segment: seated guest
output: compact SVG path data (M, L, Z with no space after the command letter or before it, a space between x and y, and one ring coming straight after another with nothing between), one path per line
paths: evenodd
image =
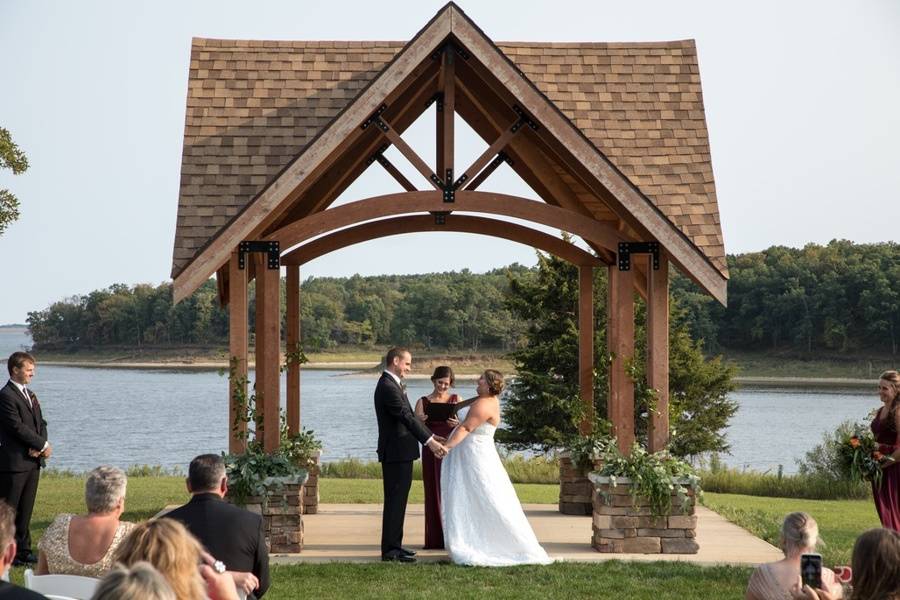
M68 514L58 515L46 530L38 546L40 552L36 574L68 574L99 578L108 572L113 566L112 558L117 547L134 526L131 522L119 521L124 509L127 479L124 472L116 467L102 466L90 471L85 486L85 501L88 514L83 516Z
M0 573L7 574L16 556L17 545L15 539L15 520L16 514L14 509L4 502L0 501ZM33 591L19 587L9 582L0 580L0 599L7 600L47 600L44 596Z
M250 597L261 598L269 586L269 561L263 520L261 516L228 503L223 499L228 489L225 465L222 457L214 454L204 454L193 459L189 466L186 486L192 497L187 504L168 513L164 516L182 522L212 556L223 562L228 570L233 572L236 585Z
M810 515L802 512L788 514L783 523L781 535L781 548L785 555L784 559L776 562L760 565L751 576L745 596L746 600L790 600L792 588L797 585L800 577L800 558L802 554L814 553L818 541L818 525ZM823 568L822 573L823 586L832 594L831 598L842 598L842 589L831 569Z
M148 562L137 562L130 568L119 565L112 569L100 582L91 600L177 600L176 596L162 575L158 572Z
M853 549L851 562L853 590L851 600L900 600L900 533L890 529L872 529L862 534L857 540ZM804 584L802 590L798 584L792 591L795 600L831 600L838 597L825 590L814 590Z
M150 563L164 578L179 600L238 600L237 590L230 574L226 573L223 565L204 552L198 541L178 522L165 517L136 525L119 547L115 555L115 561L126 566L132 566L143 561Z

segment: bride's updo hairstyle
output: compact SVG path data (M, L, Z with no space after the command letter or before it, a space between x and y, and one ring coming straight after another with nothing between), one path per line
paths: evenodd
M503 375L498 371L493 369L489 369L483 372L484 379L492 396L499 396L503 390L505 385Z
M814 551L819 541L817 522L808 514L804 512L795 512L787 515L784 520L782 528L782 550L787 557L807 551Z

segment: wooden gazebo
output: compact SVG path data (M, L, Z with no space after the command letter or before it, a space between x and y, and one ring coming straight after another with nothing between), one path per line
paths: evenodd
M300 340L300 264L358 242L412 231L460 231L506 238L555 254L579 266L579 381L585 406L592 408L593 347L592 269L609 269L608 344L611 353L609 415L623 450L634 441L634 389L624 366L634 354L634 291L648 300L648 383L658 391L657 411L651 417L650 447L659 450L668 440L668 271L670 262L724 304L727 276L694 41L647 43L494 43L452 2L408 42L286 42L195 39L192 47L180 195L173 261L174 297L179 302L215 273L222 300L230 306L230 351L240 376L246 375L248 350L248 280L256 279L256 392L265 449L276 449L280 398L280 268L286 267L287 348L296 348ZM377 163L395 178L401 191L329 208L350 183ZM432 104L436 103L436 165L427 164L402 138L403 131ZM459 114L490 146L473 164L454 164L454 114ZM491 192L489 175L504 161L543 198L543 202ZM300 421L299 364L290 364L287 381L288 427L297 431ZM582 238L593 252L532 228L504 221L504 216L554 228ZM423 187L411 182L383 153L391 145L424 176ZM241 442L232 435L229 450L238 450Z

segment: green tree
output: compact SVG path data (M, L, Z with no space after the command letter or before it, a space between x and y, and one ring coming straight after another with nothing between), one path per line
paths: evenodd
M0 126L0 169L10 169L16 175L23 173L29 167L27 158L22 150L14 143L8 130ZM10 224L19 218L19 202L16 196L6 189L0 189L0 234L2 234Z
M577 269L559 258L540 255L536 274L511 277L508 306L514 316L530 323L526 334L527 346L513 353L517 373L504 406L505 428L498 433L500 441L515 448L540 447L546 449L560 445L575 434L583 412L578 394L577 327ZM683 315L673 301L670 334L670 420L672 432L670 450L679 456L697 455L703 452L728 450L724 430L738 406L726 396L732 389L733 370L718 359L705 360L699 341L692 340ZM594 293L595 347L594 410L599 419L605 419L608 394L606 336L606 272L599 269L595 271ZM638 302L636 313L636 349L630 371L635 380L635 432L645 441L649 411L653 408L653 395L646 384L646 311L642 302Z

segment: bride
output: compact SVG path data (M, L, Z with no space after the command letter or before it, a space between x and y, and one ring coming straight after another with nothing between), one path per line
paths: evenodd
M504 384L502 374L489 368L479 379L477 389L478 398L459 419L461 423L452 432L445 445L451 451L443 460L441 476L442 513L446 547L452 561L458 564L482 566L508 566L526 564L550 564L552 560L540 545L526 518L511 482L494 445L494 434L500 422L499 396Z

